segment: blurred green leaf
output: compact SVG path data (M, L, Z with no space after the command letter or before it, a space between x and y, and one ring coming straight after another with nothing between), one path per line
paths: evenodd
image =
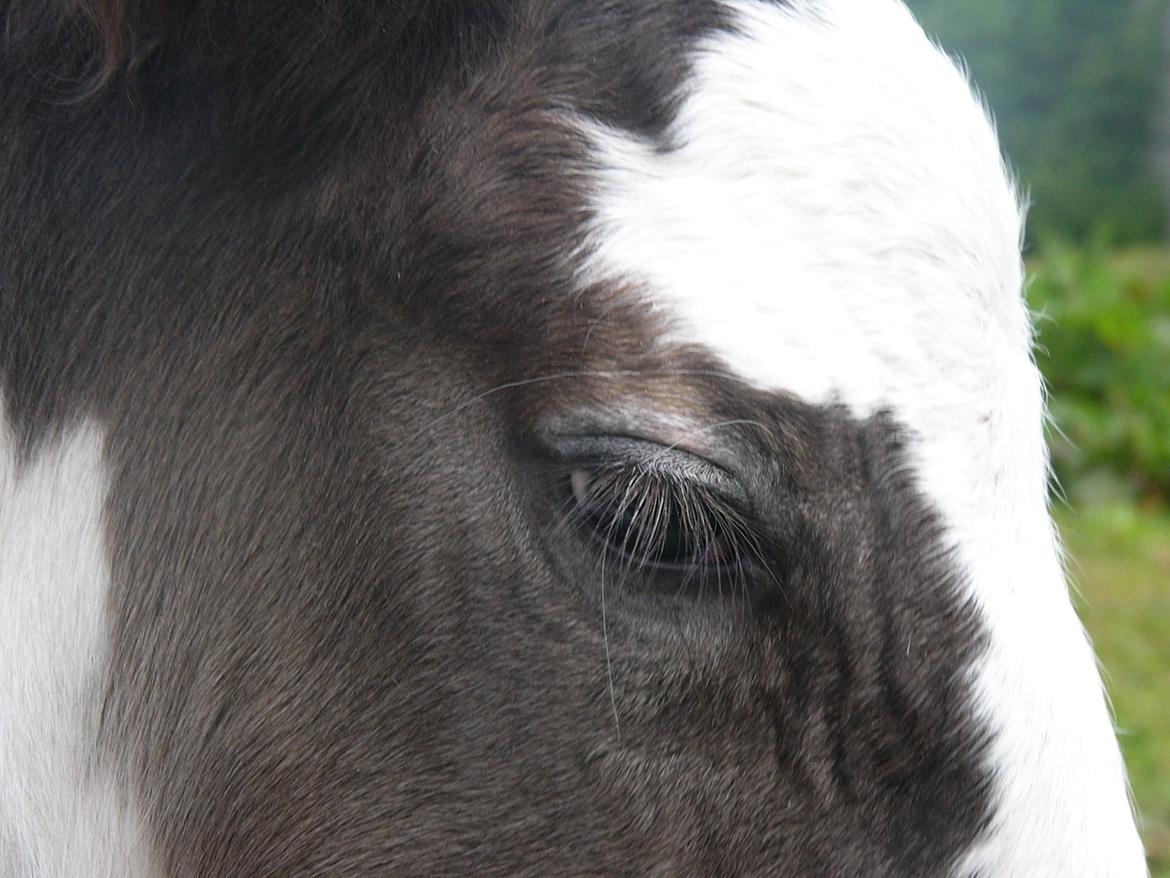
M1038 313L1037 360L1052 393L1051 412L1060 434L1052 437L1054 465L1060 482L1076 498L1090 473L1096 482L1108 477L1117 484L1114 496L1129 496L1148 504L1164 504L1170 496L1170 333L1163 328L1170 315L1170 264L1159 251L1151 251L1145 263L1134 253L1115 256L1099 245L1079 249L1048 241L1030 262L1029 304Z

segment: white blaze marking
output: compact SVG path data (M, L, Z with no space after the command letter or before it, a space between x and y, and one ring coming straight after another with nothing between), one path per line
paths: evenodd
M110 580L103 538L106 485L101 432L91 424L75 427L37 452L32 460L19 466L0 399L0 874L7 878L75 878L142 878L153 873L139 821L108 767L100 763L95 744L106 642L106 597Z
M639 281L676 321L678 340L704 342L750 381L821 403L839 399L862 417L887 407L916 433L913 462L921 484L939 509L991 633L991 652L974 672L978 706L996 733L991 756L997 778L994 826L963 865L991 876L1145 875L1118 749L1091 650L1069 600L1047 504L1042 385L1030 355L1030 325L1021 297L1020 213L991 128L965 80L894 0L806 0L789 9L771 2L730 0L739 33L719 35L701 49L673 133L678 149L662 152L624 132L579 120L596 145L598 220L587 275Z

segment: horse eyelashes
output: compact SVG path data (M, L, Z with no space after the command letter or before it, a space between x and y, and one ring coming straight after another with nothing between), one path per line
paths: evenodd
M573 515L610 556L609 561L621 561L625 566L643 569L701 572L743 567L752 545L751 531L743 517L723 498L709 488L657 469L624 462L572 470L569 476Z

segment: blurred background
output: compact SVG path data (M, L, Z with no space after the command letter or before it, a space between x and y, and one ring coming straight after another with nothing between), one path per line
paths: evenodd
M1038 318L1038 362L1050 385L1052 422L1050 436L1061 493L1055 512L1069 552L1069 569L1078 605L1103 664L1130 773L1154 878L1170 878L1170 239L1170 0L907 0L929 34L967 66L994 115L1007 156L1031 202L1026 258L1030 279L1026 295Z

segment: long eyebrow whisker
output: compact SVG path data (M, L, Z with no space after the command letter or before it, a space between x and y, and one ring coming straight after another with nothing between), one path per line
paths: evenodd
M621 740L620 718L617 705L608 630L608 619L606 607L605 586L605 551L603 547L601 563L600 584L601 618L608 690L614 719L616 736L620 746Z

